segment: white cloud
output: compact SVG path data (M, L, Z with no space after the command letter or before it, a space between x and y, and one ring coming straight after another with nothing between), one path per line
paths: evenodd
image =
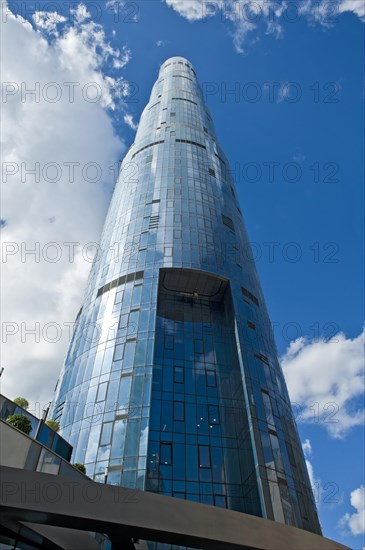
M124 117L124 121L132 130L136 131L138 128L138 124L136 124L133 120L133 116L129 114L126 114Z
M2 75L4 83L14 83L3 90L2 107L3 123L1 129L2 169L14 169L14 175L2 176L2 229L3 253L11 247L16 254L10 256L2 255L2 329L17 331L2 346L2 366L6 367L2 379L2 391L10 397L25 395L32 402L46 402L50 399L61 368L69 337L67 323L72 322L80 306L89 270L92 251L82 253L83 246L90 242L98 242L116 175L112 170L125 149L124 143L115 135L111 119L106 110L118 108L118 98L125 95L128 85L122 76L108 73L105 67L115 60L120 60L123 65L127 62L127 50L115 50L108 42L102 27L91 22L84 10L80 9L73 25L63 25L57 36L48 16L36 17L36 28L19 16L11 15L1 22L3 50ZM77 243L74 262L70 261L70 248L63 243ZM38 246L37 255L24 256L25 246L29 250ZM36 96L25 95L26 89L37 89ZM65 163L77 163L72 179L72 168ZM26 330L36 328L36 334L26 334ZM25 172L36 168L37 176ZM95 89L99 91L95 102L92 96ZM61 254L59 260L53 263L52 258ZM48 243L55 243L52 249Z
M111 10L115 12L116 13L118 13L120 9L124 6L124 2L123 2L120 0L107 0L106 4L106 8Z
M310 440L306 439L302 446L305 458L306 465L310 482L312 489L315 501L318 507L320 505L322 493L323 493L323 489L321 480L315 476L314 471L313 465L309 458L312 454L312 446Z
M160 40L156 41L157 48L158 47L166 47L168 43L168 41L166 40Z
M342 333L338 334L328 342L322 340L310 342L304 338L300 338L291 343L281 361L292 402L298 407L300 414L298 420L320 423L333 438L343 438L352 427L364 425L364 409L357 404L357 400L364 392L364 359L363 350L365 330L359 336L353 339L348 338Z
M191 22L203 19L204 18L211 13L208 6L207 2L203 0L165 0L165 2L182 16ZM214 3L217 4L217 2Z
M34 24L40 29L45 30L48 34L58 36L59 34L57 29L57 25L65 22L66 18L56 12L51 12L39 11L34 13L32 17Z
M77 23L81 23L85 21L90 18L90 14L88 10L86 5L81 2L76 6L76 8L70 11L74 14L74 16Z
M352 491L350 497L351 506L357 511L353 514L347 513L341 518L340 523L340 527L348 527L352 535L356 536L361 535L365 533L365 488L362 484L360 487Z
M312 490L315 502L319 510L324 503L332 508L343 503L343 494L339 492L339 487L335 482L323 480L315 474L315 470L313 464L313 448L310 440L306 439L302 444L302 448L304 453L305 461Z
M265 34L272 35L277 39L283 37L283 27L281 23L281 17L286 6L286 2L280 3L275 0L270 5L270 1L264 0L255 0L255 2L241 3L233 4L234 9L231 15L229 11L223 11L223 17L234 22L233 35L233 40L235 48L238 53L245 53L244 47L247 42L254 43L259 40L260 33L259 29L262 24ZM252 31L257 31L255 36Z
M129 62L131 55L129 48L125 46L122 50L113 48L107 40L102 26L89 19L90 15L84 5L79 5L74 11L76 23L73 27L68 27L55 45L61 50L60 62L63 67L70 69L77 73L81 83L87 84L94 83L100 92L102 106L114 109L116 105L116 99L126 96L128 89L124 77L114 77L104 74L103 69L106 63L111 62L115 68L122 68Z
M310 456L312 453L312 448L311 443L309 439L306 439L304 443L302 445L303 451L305 455L306 456Z
M256 0L252 2L238 2L231 0L217 0L210 3L205 0L164 0L168 6L172 7L179 14L190 22L199 21L217 15L231 24L231 32L235 48L238 53L244 53L247 42L253 43L259 40L260 33L271 34L278 39L283 37L285 25L295 23L299 18L304 18L312 25L317 24L323 27L330 27L334 25L339 14L346 12L351 12L358 16L361 20L365 22L365 3L361 0L335 0L331 3L327 0L276 0Z
M107 0L105 6L108 11L116 13L115 22L123 20L125 22L138 22L139 18L139 8L138 3L134 2L133 3L126 0Z
M241 54L245 53L244 45L248 39L248 37L252 31L256 29L256 25L253 23L244 19L239 22L239 24L235 24L235 27L232 33L231 32L233 38L233 42L236 52ZM255 39L251 39L251 43L258 41L258 37Z
M318 483L316 486L317 481L314 475L314 472L313 467L311 463L308 459L305 459L306 464L309 477L312 489L314 494L316 493L316 490L318 486Z
M339 5L339 12L341 13L348 12L352 12L356 15L362 20L365 21L365 2L362 0L342 0Z

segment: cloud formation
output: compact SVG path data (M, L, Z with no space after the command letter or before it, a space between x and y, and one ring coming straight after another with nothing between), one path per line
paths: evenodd
M302 444L302 448L304 453L308 474L314 497L316 503L319 508L322 500L323 488L321 480L315 476L314 469L310 458L312 455L312 446L310 440L306 439Z
M289 0L257 0L253 2L246 0L217 0L213 1L201 0L164 0L168 6L175 10L178 14L192 23L196 21L207 20L212 17L218 16L229 25L235 48L238 53L244 53L247 42L254 42L258 40L261 33L269 34L278 39L284 36L285 25L294 23L303 17L311 25L317 24L323 27L330 27L334 25L338 16L344 13L352 13L365 22L365 3L360 0Z
M360 487L352 491L350 497L351 506L357 511L351 514L347 513L341 518L340 523L340 527L347 527L350 531L352 535L356 536L361 535L365 533L365 488L362 484Z
M54 14L36 13L32 23L10 13L1 22L3 45L2 77L5 84L2 89L2 220L2 291L2 365L6 368L2 378L2 391L10 397L25 395L30 402L39 401L45 404L51 397L67 347L72 323L79 308L95 248L84 249L87 243L98 241L116 177L117 162L126 147L115 133L108 111L123 108L123 98L128 92L128 84L119 70L129 61L130 53L127 48L112 48L102 27L91 20L85 6L78 6L71 24Z
M166 4L172 8L182 16L191 22L203 19L210 12L206 2L202 0L165 0ZM221 2L218 3L221 4Z
M58 25L66 22L66 18L56 12L51 12L39 11L34 13L32 18L34 23L39 29L43 29L49 35L59 36Z
M341 0L339 4L339 8L338 8L340 13L351 12L352 12L358 16L361 20L365 22L365 2L364 2L357 0Z
M344 438L350 429L364 424L365 415L362 404L358 402L364 392L364 356L363 352L365 329L361 334L353 339L348 338L342 333L338 334L328 342L324 340L309 341L304 338L300 338L291 343L281 361L292 402L298 407L299 415L298 420L314 423L318 423L324 427L333 438Z
M310 456L312 453L312 448L311 443L309 439L306 439L302 445L303 451L305 455L306 456Z
M124 117L124 122L134 131L136 131L138 128L138 124L134 122L133 117L131 114L126 114Z

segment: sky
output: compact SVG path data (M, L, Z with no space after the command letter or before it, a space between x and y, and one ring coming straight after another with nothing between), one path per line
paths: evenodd
M264 292L307 461L324 535L357 550L364 547L365 503L364 476L363 264L364 90L364 37L365 5L362 0L246 0L236 1L170 0L42 2L1 2L2 86L1 90L2 200L1 220L2 346L2 393L10 397L26 396L37 415L51 398L65 355L74 318L80 308L86 282L115 183L118 164L133 141L140 116L162 63L170 56L181 55L193 62L216 128L219 141L229 159Z

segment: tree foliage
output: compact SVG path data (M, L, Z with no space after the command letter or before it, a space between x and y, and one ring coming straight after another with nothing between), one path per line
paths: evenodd
M53 430L57 432L59 431L60 425L58 421L52 420L50 419L46 421L45 424L51 428Z
M17 397L12 401L22 408L26 410L29 408L29 403L27 399L23 397Z
M8 423L18 429L29 436L30 431L31 433L32 427L31 422L29 418L22 414L13 414L8 417L7 420Z
M84 465L79 463L74 463L73 466L81 472L81 473L86 474L86 469Z

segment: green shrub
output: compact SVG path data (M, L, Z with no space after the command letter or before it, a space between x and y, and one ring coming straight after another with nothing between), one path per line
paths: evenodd
M86 474L86 469L84 465L79 463L74 463L73 466L74 468L78 469L81 473Z
M7 420L8 423L18 429L24 433L28 435L31 432L32 428L31 422L29 418L22 414L13 414L8 417Z
M23 397L18 397L13 400L14 404L15 403L22 408L26 410L28 409L29 405L29 403L27 399Z
M59 431L60 427L60 425L58 421L52 420L50 419L45 422L45 424L53 430L57 432Z

